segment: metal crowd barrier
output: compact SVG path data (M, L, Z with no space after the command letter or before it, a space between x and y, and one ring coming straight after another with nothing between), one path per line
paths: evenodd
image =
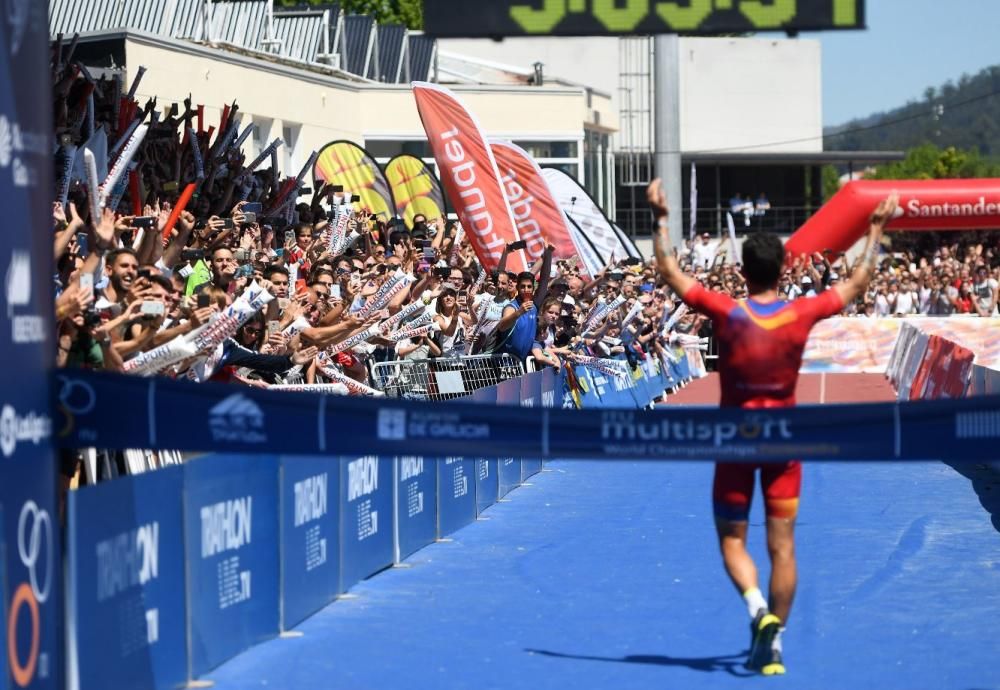
M436 401L452 399L468 395L478 389L495 385L503 381L524 376L524 366L508 354L494 354L415 360L398 360L373 364L371 371L371 384L389 397Z

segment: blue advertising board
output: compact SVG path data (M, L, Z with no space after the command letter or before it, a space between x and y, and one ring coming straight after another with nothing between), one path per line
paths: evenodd
M477 515L481 513L496 502L498 498L498 460L494 458L475 458Z
M275 551L279 536L278 457L270 455L211 455L188 462L184 467L184 510L186 561L188 569L188 603L191 677L202 675L247 648L277 634L279 630L279 564Z
M394 543L393 458L381 456L364 456L353 458L341 458L340 506L341 512L341 587L345 591L357 582L392 564L394 560Z
M178 466L71 491L68 497L68 536L69 586L67 639L70 643L69 687L90 688L174 688L186 683L187 663L183 513L182 508L184 469Z
M340 592L339 463L335 456L282 456L281 461L281 537L281 630L291 628L335 599Z
M498 458L497 477L498 485L498 499L503 497L511 491L519 486L521 482L521 462L520 458L505 457L503 458Z
M0 398L0 500L5 512L6 567L8 583L5 595L10 638L2 651L13 688L61 688L61 634L58 617L62 609L61 550L55 494L56 459L52 449L51 391L49 374L54 354L51 279L53 268L52 242L53 138L50 51L46 2L4 2L0 50L0 194L3 203L4 232L0 233L0 273L5 279L0 295L0 359L5 363Z
M397 534L395 559L398 563L422 547L434 542L437 536L437 473L435 460L418 456L400 456L395 459L397 488L396 493L396 524Z
M520 379L520 405L523 407L538 408L542 407L542 388L543 372L534 372L526 375ZM521 477L522 481L541 470L541 460L537 458L521 458Z
M458 457L445 457L437 460L438 494L438 535L442 537L452 533L475 520L478 515L476 497L475 460Z

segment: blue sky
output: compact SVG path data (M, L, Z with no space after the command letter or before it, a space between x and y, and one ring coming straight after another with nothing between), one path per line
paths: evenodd
M841 124L851 119L904 104L908 100L921 97L926 87L939 85L950 79L957 80L963 72L972 74L991 64L1000 64L1000 0L866 0L867 30L802 34L806 38L817 38L822 42L823 64L823 112L825 126Z

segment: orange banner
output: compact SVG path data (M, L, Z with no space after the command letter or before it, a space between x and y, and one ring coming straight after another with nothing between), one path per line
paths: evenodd
M449 90L430 83L414 82L412 86L418 110L432 151L441 173L442 182L452 207L457 214L481 264L488 270L496 269L505 245L520 239L514 219L503 188L495 159L475 118ZM528 264L523 250L510 253L506 269L517 272L527 270Z
M539 167L527 152L512 143L495 141L490 144L499 169L503 186L521 239L527 242L526 250L532 262L542 255L546 244L554 245L554 259L568 259L579 254L573 242L565 215L555 200Z

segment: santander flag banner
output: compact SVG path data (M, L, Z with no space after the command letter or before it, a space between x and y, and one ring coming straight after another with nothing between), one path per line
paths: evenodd
M532 262L540 257L547 243L554 247L554 259L567 259L581 254L581 250L575 245L566 216L555 200L537 164L526 151L510 142L492 141L490 145L499 168L503 186L515 220L520 238L527 242L527 253Z
M888 225L888 230L957 230L1000 227L1000 179L937 179L923 180L854 181L847 184L793 234L786 245L786 252L792 256L826 250L845 251L867 232L869 218L879 202L895 190L900 194L900 205L895 217Z
M441 180L453 209L457 214L482 266L488 270L496 269L505 245L521 239L501 181L496 161L476 119L450 91L437 85L423 82L414 82L412 86L417 106L430 146L441 172ZM529 264L523 251L514 251L507 258L506 269L517 272L527 270Z

